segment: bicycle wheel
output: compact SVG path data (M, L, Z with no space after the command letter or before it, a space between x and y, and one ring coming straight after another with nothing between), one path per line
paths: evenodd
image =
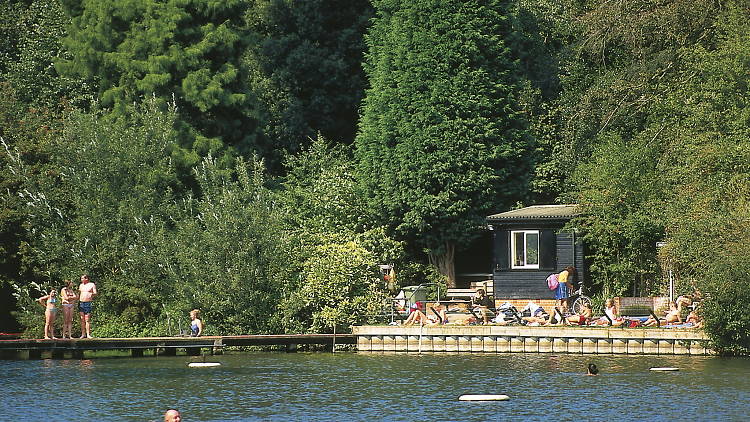
M572 307L572 311L576 314L580 315L582 313L582 309L584 305L587 305L590 309L592 305L592 302L590 298L584 295L580 295L574 302Z

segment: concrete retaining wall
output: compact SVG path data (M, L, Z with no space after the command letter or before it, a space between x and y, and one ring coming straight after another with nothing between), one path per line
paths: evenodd
M475 326L354 326L353 330L359 352L381 352L386 351L409 352L496 353L548 353L603 354L713 355L712 350L704 348L706 337L701 330L683 329L660 329L589 327L583 328L567 327Z

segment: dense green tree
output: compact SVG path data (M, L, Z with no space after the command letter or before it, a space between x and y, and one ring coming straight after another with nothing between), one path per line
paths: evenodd
M562 65L564 71L561 77L563 91L560 100L561 114L560 135L565 146L571 153L564 156L570 161L562 163L572 169L580 162L586 161L597 145L597 135L609 131L628 137L643 130L649 121L650 107L670 92L679 76L676 65L682 47L699 44L708 45L712 42L713 26L722 2L711 0L676 0L661 2L648 0L598 1L587 2L581 9L575 10L576 36L572 43L572 54L567 55Z
M69 57L62 44L69 18L64 12L59 1L31 0L25 7L12 8L13 2L0 7L0 13L11 8L8 12L9 16L3 16L2 20L12 26L14 31L7 34L11 38L14 46L0 56L0 81L4 81L11 85L16 92L15 99L29 108L38 109L44 108L58 111L72 104L83 107L89 106L93 99L93 88L80 78L63 76L58 73L54 66L55 61Z
M573 161L572 151L562 138L565 108L561 106L561 96L564 92L562 82L567 76L578 57L575 50L576 42L580 32L578 17L582 12L580 2L565 0L515 0L510 7L510 19L514 29L509 45L512 57L518 62L518 77L522 82L518 100L529 119L529 128L536 142L536 161L530 184L532 195L530 199L531 203L555 203L568 190Z
M672 98L688 78L682 70L684 49L712 44L715 14L720 5L712 1L683 1L657 2L630 0L621 2L591 2L576 12L576 37L571 54L563 57L563 67L568 71L561 76L562 91L555 110L560 120L557 129L556 149L570 152L550 161L576 175L563 184L569 186L563 197L581 203L586 209L586 217L577 221L589 232L586 236L592 246L592 276L605 295L647 293L657 290L659 276L655 245L664 235L666 196L672 183L664 179L664 157L670 149L673 128L677 126L665 99Z
M403 244L388 237L384 229L365 220L365 206L359 199L356 169L349 147L338 144L330 145L320 136L306 149L286 161L287 172L280 198L287 212L287 226L301 245L297 253L301 265L299 281L282 304L286 315L295 316L294 322L310 321L310 331L330 330L335 326L345 330L350 324L379 321L384 317L386 287L380 276L378 264L393 263L400 269L404 261Z
M248 42L248 32L244 29L243 16L249 2L240 0L222 1L195 0L176 1L63 0L72 19L65 45L73 57L59 61L58 67L64 75L80 75L97 84L102 104L122 114L130 103L145 97L172 98L178 104L182 122L197 131L183 129L183 147L191 148L202 155L221 150L228 144L243 153L257 149L259 130L253 97L249 95L239 62L241 53ZM198 156L182 155L189 165L196 164Z
M17 149L11 150L11 165L24 184L16 191L27 208L26 229L28 238L25 255L31 280L15 280L13 284L21 301L18 306L23 310L32 310L34 305L28 301L38 294L38 289L59 288L62 279L76 279L82 272L88 272L99 287L101 295L97 300L101 305L98 320L100 335L154 333L157 327L139 325L161 314L161 304L171 293L171 283L159 266L157 246L170 225L170 216L176 212L173 192L180 191L169 153L170 146L174 144L176 133L173 129L173 116L156 110L151 106L122 121L111 121L94 114L72 113L62 131L49 145L50 166L43 174L36 174Z
M588 256L591 261L590 271L594 274L594 288L602 293L605 297L646 295L659 292L660 282L656 249L656 243L664 238L664 188L659 164L663 153L662 143L653 141L660 133L645 133L637 139L624 140L617 135L609 135L609 139L603 139L589 161L580 165L576 172L577 202L585 208L585 214L573 223L583 230L583 239L591 249Z
M351 143L355 135L359 105L364 94L365 79L361 64L365 47L363 35L372 15L372 7L368 0L311 0L305 1L257 0L248 14L248 25L253 37L242 64L248 68L249 86L261 100L267 120L264 129L268 139L277 148L296 152L318 133L335 142Z
M28 6L28 1L24 0L11 0L0 3L0 74L6 73L9 65L17 61L19 56L19 42L23 28L17 24L18 17L23 14Z
M398 237L428 254L430 261L454 283L453 260L455 249L473 238L488 212L508 208L526 195L532 148L525 119L516 101L517 83L506 42L511 32L504 1L465 2L461 1L375 1L376 17L367 38L369 48L365 67L370 83L363 106L359 135L356 141L361 180L376 221L388 225Z
M721 351L747 353L749 349L746 283L743 278L749 260L750 182L750 154L747 74L750 70L747 9L732 2L705 5L721 8L721 13L690 36L665 45L670 59L668 72L663 68L641 89L642 101L635 115L614 117L590 143L596 146L591 163L577 168L578 197L589 214L583 220L596 249L591 272L605 284L605 291L615 295L643 275L658 280L657 274L651 274L656 259L652 252L656 234L665 233L666 246L661 254L677 277L678 293L692 293L694 289L700 290L704 298L701 310L714 347ZM675 2L671 13L704 12L687 3ZM666 285L662 283L649 290L653 293L666 294ZM645 96L645 91L662 93L657 96ZM623 107L636 107L623 99ZM682 17L671 16L679 22Z
M49 143L61 126L61 114L71 105L86 105L93 99L90 89L80 80L69 79L58 74L53 65L54 60L65 55L61 42L68 20L57 1L38 1L11 1L0 3L0 136L8 149L18 153L25 160L31 173L42 176L49 168ZM0 283L34 278L24 265L27 240L23 227L28 217L23 208L23 202L18 195L18 190L22 185L20 175L12 172L8 162L11 157L3 148L0 154L0 192L4 192L0 204ZM16 329L12 322L6 323L6 313L15 307L9 302L11 297L4 289L0 295L0 327Z
M202 309L208 332L225 334L276 333L287 331L296 324L289 322L289 315L278 311L280 304L293 288L292 284L299 270L297 244L284 225L284 209L276 205L273 193L266 187L265 170L259 161L246 162L240 158L232 172L225 172L212 158L206 158L195 171L201 193L200 197L186 199L183 203L182 218L176 221L176 228L168 243L162 244L164 265L176 283L176 309Z
M667 121L666 137L669 141L669 149L663 158L665 177L672 187L668 192L666 229L669 248L667 252L680 278L682 290L689 291L698 286L706 298L703 311L706 319L706 329L718 350L735 353L750 353L750 320L746 311L750 305L747 286L748 263L750 259L750 106L750 91L747 76L750 71L750 13L743 2L728 2L727 7L718 15L714 43L708 47L698 45L682 50L682 61L679 68L683 81L665 101L659 111Z
M17 91L7 82L0 82L0 295L0 327L7 329L18 329L10 316L10 311L14 309L11 291L6 289L9 283L33 278L33 274L29 272L26 253L29 238L24 228L29 218L24 199L19 196L19 192L24 188L24 175L14 170L13 161L22 158L26 163L26 173L34 177L44 177L51 168L49 164L50 144L59 133L62 123L59 117L45 109L30 110L16 96Z

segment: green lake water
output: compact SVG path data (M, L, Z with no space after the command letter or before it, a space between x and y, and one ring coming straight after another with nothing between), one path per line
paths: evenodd
M222 362L219 368L190 368L186 365L201 358L189 357L102 358L82 360L0 360L3 381L0 385L0 421L158 421L166 408L175 407L182 411L184 421L498 421L510 420L599 421L742 421L750 419L750 359L710 357L519 354L422 354L292 353L241 353L207 357L208 361ZM507 394L511 400L503 402L458 402L461 394ZM597 363L602 375L592 377L583 375L587 362ZM680 372L652 372L649 367L680 367Z

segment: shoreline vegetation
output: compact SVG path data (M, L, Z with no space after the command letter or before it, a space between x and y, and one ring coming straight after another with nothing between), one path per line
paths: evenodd
M587 246L595 312L611 297L664 295L671 279L677 295L702 292L701 318L712 348L721 354L750 354L750 217L750 84L750 11L737 0L698 0L690 2L492 0L475 9L461 0L374 1L353 0L333 8L327 0L299 2L216 2L209 7L144 0L142 7L109 0L106 8L88 2L13 0L0 4L0 89L0 329L39 337L46 319L35 300L81 274L89 274L99 290L91 313L93 337L161 336L187 329L187 311L200 308L206 334L327 333L384 321L382 307L399 287L426 283L444 290L461 282L466 250L483 234L486 215L536 204L579 204L582 212L569 226ZM395 278L384 281L378 265L393 265Z

